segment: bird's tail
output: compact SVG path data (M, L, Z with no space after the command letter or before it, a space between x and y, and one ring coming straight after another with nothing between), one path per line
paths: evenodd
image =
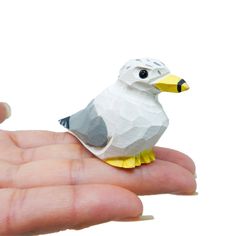
M70 116L64 118L59 120L59 123L63 126L68 129L70 128L69 122L70 120Z

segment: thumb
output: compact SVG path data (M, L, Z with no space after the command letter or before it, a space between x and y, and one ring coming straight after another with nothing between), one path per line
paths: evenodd
M0 102L0 123L2 123L5 119L9 118L11 114L11 110L10 106L6 103Z

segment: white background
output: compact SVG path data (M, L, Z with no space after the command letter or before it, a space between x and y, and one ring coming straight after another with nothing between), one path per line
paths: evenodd
M101 235L126 235L130 234L141 235L179 235L183 236L212 235L236 235L235 223L236 201L235 141L236 65L236 12L233 0L215 1L168 0L118 1L101 0L73 1L42 1L0 1L0 100L11 104L13 111L12 117L0 127L4 129L36 129L63 130L57 123L58 119L81 109L97 94L116 80L119 70L123 63L132 58L147 57L158 58L168 65L172 72L181 76L189 83L191 90L180 94L161 94L160 99L170 119L170 126L158 144L184 151L193 158L197 166L198 196L175 196L165 195L142 197L145 209L143 214L151 214L156 217L153 221L130 223L108 223L79 231L80 236ZM77 231L66 231L55 235L78 235Z

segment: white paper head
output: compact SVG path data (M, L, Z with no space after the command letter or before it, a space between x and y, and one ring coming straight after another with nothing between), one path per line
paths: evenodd
M189 87L185 80L175 75L171 74L169 70L165 65L165 64L158 60L147 58L139 59L131 60L122 67L120 71L119 80L131 87L138 90L148 92L153 94L157 94L161 92L168 92L177 93L188 90Z
M161 92L159 91L153 87L153 83L164 76L170 73L169 69L165 66L165 64L158 60L148 58L145 58L141 59L136 59L128 61L121 69L119 75L119 80L132 87L138 89L142 91L147 91L155 93Z

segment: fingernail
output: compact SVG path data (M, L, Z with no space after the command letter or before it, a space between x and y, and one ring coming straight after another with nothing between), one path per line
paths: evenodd
M6 111L6 119L10 117L11 115L11 110L10 106L6 103L3 103L4 106Z
M197 179L197 175L195 171L194 175L195 179Z
M186 193L182 192L172 192L171 194L179 196L193 196L198 195L198 192L194 191L196 192L190 192Z
M140 221L144 221L153 220L154 218L154 216L150 215L144 215L136 217L126 218L118 221L127 222Z

